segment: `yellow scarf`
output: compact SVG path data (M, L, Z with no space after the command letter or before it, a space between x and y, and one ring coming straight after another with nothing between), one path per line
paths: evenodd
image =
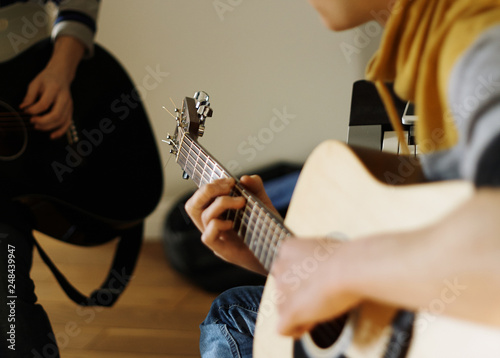
M447 93L450 71L458 59L480 34L490 27L500 24L500 0L397 0L391 11L379 50L371 60L366 71L367 79L375 83L387 109L393 126L402 139L402 127L384 83L393 81L396 94L403 99L414 102L418 118L416 129L417 142L422 152L430 152L449 148L456 144L458 138L452 115L447 102Z

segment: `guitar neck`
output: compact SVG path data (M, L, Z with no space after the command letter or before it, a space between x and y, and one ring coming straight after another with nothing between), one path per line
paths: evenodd
M237 183L231 195L244 197L247 201L243 209L227 211L227 219L232 221L234 230L269 272L281 241L292 233L284 226L282 218L275 214L258 199L250 193L220 164L196 141L188 133L184 133L177 155L177 161L184 171L195 183L199 187L221 178L234 178Z

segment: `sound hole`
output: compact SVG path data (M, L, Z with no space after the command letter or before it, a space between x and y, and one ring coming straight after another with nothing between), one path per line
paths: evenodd
M13 160L20 156L25 150L27 143L27 130L23 118L10 106L0 100L0 159L7 160Z
M329 322L323 323L315 327L310 333L311 338L316 345L320 348L325 349L330 347L335 344L342 332L349 316L348 314L344 314L338 318Z

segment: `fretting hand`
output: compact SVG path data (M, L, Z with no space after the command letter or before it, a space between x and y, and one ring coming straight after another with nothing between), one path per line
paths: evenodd
M227 179L220 179L201 187L186 203L185 207L186 211L200 231L202 232L202 241L208 247L218 256L227 261L262 274L268 274L264 268L244 243L232 229L232 221L221 218L221 215L228 210L242 209L245 205L245 199L242 197L233 197L229 195L235 184L235 180L231 178ZM240 182L247 190L253 194L272 210L274 209L269 198L265 192L261 178L257 176L242 176Z

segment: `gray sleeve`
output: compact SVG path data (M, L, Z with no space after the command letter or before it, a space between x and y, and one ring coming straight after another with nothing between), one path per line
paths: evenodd
M458 163L457 169L460 177L473 181L480 185L500 185L500 165L500 153L498 152L500 139L500 26L495 26L482 34L459 60L451 72L448 95L449 104L459 132L459 142L454 154Z
M57 17L54 24L52 32L52 39L55 40L58 36L65 35L72 36L80 40L84 45L86 49L86 57L89 57L93 55L94 47L94 39L96 31L96 23L100 0L62 0L59 5Z

